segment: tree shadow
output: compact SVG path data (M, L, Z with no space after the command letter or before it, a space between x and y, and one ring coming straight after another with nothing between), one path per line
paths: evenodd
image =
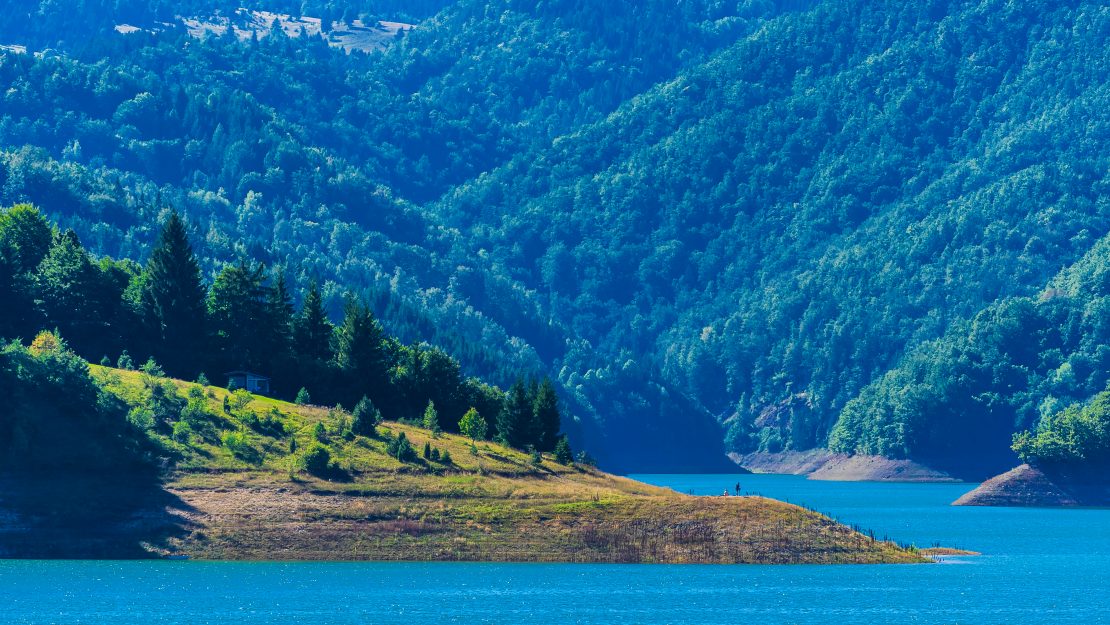
M184 536L194 528L186 515L194 509L163 488L162 482L153 475L113 474L75 475L71 473L24 475L10 473L0 476L0 558L130 559L163 557L175 553L173 540Z

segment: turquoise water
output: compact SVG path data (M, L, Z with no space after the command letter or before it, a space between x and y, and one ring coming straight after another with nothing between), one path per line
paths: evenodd
M803 504L890 537L925 547L936 542L985 552L981 557L954 559L939 565L867 566L642 566L579 565L268 563L0 561L0 623L288 624L293 623L391 624L498 623L728 624L1091 623L1110 621L1110 510L1076 510L953 508L948 505L971 485L844 483L816 482L788 476L744 476L742 489ZM715 494L736 481L734 476L652 475L637 478L695 494Z

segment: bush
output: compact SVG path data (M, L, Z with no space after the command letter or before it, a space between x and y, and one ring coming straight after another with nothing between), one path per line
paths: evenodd
M143 407L134 407L128 413L127 418L129 423L138 429L144 431L148 431L153 429L155 425L155 418L153 413L149 408Z
M175 423L172 430L172 437L174 441L186 445L190 443L193 433L193 429L187 421L182 420Z
M330 476L336 467L332 464L330 453L326 447L318 443L313 443L305 452L302 456L300 464L303 469L309 473L321 477L325 477Z
M226 432L221 438L221 442L235 457L246 462L255 463L259 462L259 455L257 450L249 444L246 437L242 432Z
M578 453L575 461L579 464L590 466L596 466L596 461L590 454L583 450Z
M253 400L252 394L244 389L237 389L232 392L230 402L231 409L235 411L240 411L246 408Z
M322 422L317 422L313 429L313 435L316 440L320 442L327 442L327 435L326 428Z

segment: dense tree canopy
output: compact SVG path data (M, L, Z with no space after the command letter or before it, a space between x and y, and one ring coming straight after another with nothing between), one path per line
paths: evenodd
M327 319L341 320L347 292L359 295L374 319L395 334L365 391L382 410L416 418L434 400L443 429L453 429L470 405L500 430L502 406L482 407L478 387L417 383L432 392L382 393L419 379L480 377L507 387L515 380L549 375L568 413L562 428L596 446L614 467L669 460L686 469L722 450L723 423L731 451L833 448L941 460L982 443L1001 459L1013 431L1030 427L1058 403L1082 400L1104 387L1098 316L1039 294L1055 273L1084 256L1110 228L1107 189L1107 15L1096 1L1022 2L952 0L533 2L516 0L271 2L273 11L413 20L418 27L374 54L343 53L316 37L192 38L181 28L123 35L114 24L149 25L167 2L85 2L80 10L44 3L33 28L0 27L8 41L63 53L0 54L0 204L34 201L97 255L150 263L167 205L188 215L200 279L209 284L236 262L284 269L293 303L308 292L290 330L294 354L324 364L299 374L315 400L334 360L351 372L351 342L324 345ZM0 255L0 285L11 285L16 303L0 321L23 336L40 327L46 304L20 298L30 274L63 237L32 220L11 231ZM98 276L128 292L109 301L142 301L133 263L97 265ZM52 266L56 276L89 277L63 243ZM1016 353L1015 337L1046 325L1030 353ZM238 8L198 0L178 5L188 14ZM521 403L504 429L535 432ZM453 371L421 343L435 345L460 366Z

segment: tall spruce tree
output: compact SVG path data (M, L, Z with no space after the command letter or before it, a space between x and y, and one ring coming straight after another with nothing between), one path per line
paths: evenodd
M557 443L561 425L561 417L555 388L549 377L544 379L537 388L533 403L533 443L539 451L553 451Z
M271 283L267 295L267 310L269 318L269 326L270 357L276 359L285 359L292 351L292 328L294 313L292 298L289 291L284 267L278 267L273 274Z
M530 443L529 434L531 423L534 417L533 407L525 383L521 380L517 380L510 388L505 400L504 405L496 420L498 439L513 447L522 449Z
M179 375L190 375L198 371L205 344L206 296L199 265L188 239L185 224L175 210L170 216L163 227L159 240L146 266L145 287L141 299L143 315L152 343L151 350L159 362L163 363L168 372Z
M335 330L335 361L348 386L348 402L364 394L379 404L386 398L389 381L390 356L385 334L380 324L366 305L357 299L352 298L347 301L343 323Z
M306 295L300 311L293 320L293 341L296 357L300 360L329 361L332 357L331 341L334 329L327 316L317 283L312 282Z

